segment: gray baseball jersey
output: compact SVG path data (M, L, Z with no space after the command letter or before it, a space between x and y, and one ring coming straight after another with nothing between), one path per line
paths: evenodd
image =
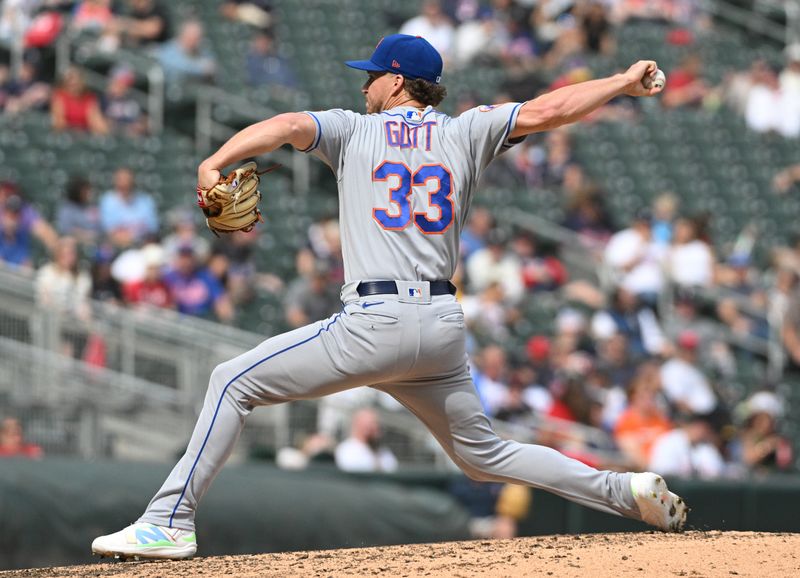
M502 105L477 107L454 119L430 107L421 111L412 107L400 107L377 114L364 115L342 110L309 113L317 124L317 135L308 152L312 151L331 167L338 181L342 240L346 281L371 279L434 280L452 278L457 264L460 235L480 176L491 160L511 146L508 139L521 104L508 103Z
M204 405L186 451L138 521L193 530L197 504L232 451L247 416L256 406L317 397L359 386L371 386L391 394L423 422L457 465L473 479L519 483L542 488L601 511L641 518L630 488L630 474L596 470L548 448L498 438L485 415L467 366L464 319L460 306L451 294L431 296L429 281L451 278L457 263L459 237L478 179L488 163L510 145L509 140L520 104L507 104L475 108L453 119L432 109L397 108L380 114L362 115L340 110L309 113L317 123L317 135L310 149L332 167L338 182L346 283L342 290L343 311L327 319L268 339L249 352L218 366L212 374ZM363 280L395 280L399 293L359 296L356 285Z

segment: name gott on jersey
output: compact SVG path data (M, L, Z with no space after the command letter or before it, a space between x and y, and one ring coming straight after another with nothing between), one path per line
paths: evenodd
M431 121L425 122L417 126L409 126L405 122L390 120L384 122L386 138L388 146L401 149L416 149L424 146L425 151L431 151L431 136L432 128L437 125L437 121Z

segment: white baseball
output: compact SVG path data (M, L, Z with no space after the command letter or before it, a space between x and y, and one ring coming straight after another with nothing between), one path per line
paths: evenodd
M649 75L644 76L642 83L645 89L650 89L651 87L655 87L661 89L665 86L666 82L666 77L665 73L661 69L657 69L654 79Z

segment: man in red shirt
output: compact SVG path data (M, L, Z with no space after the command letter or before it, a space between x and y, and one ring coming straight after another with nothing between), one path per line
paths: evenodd
M0 458L5 457L24 457L34 459L42 457L43 453L42 448L35 444L27 443L24 441L21 424L18 419L13 417L6 417L0 426Z
M65 73L59 87L54 90L51 101L51 120L53 128L57 131L70 130L88 131L94 134L107 134L109 129L108 124L100 108L97 96L86 87L80 71L76 68L70 68Z

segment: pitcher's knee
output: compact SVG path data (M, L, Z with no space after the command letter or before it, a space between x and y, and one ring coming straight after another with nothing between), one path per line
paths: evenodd
M227 361L219 364L214 369L211 374L209 382L209 388L214 390L220 392L230 384L236 377L237 373L231 362Z
M480 482L487 482L494 481L495 477L491 471L491 469L487 467L476 466L465 462L459 462L458 466L466 476L472 480Z
M500 480L504 478L499 470L499 464L498 455L502 451L503 441L498 438L495 440L491 440L476 446L465 446L457 449L455 457L455 462L459 467L470 479L483 482Z

